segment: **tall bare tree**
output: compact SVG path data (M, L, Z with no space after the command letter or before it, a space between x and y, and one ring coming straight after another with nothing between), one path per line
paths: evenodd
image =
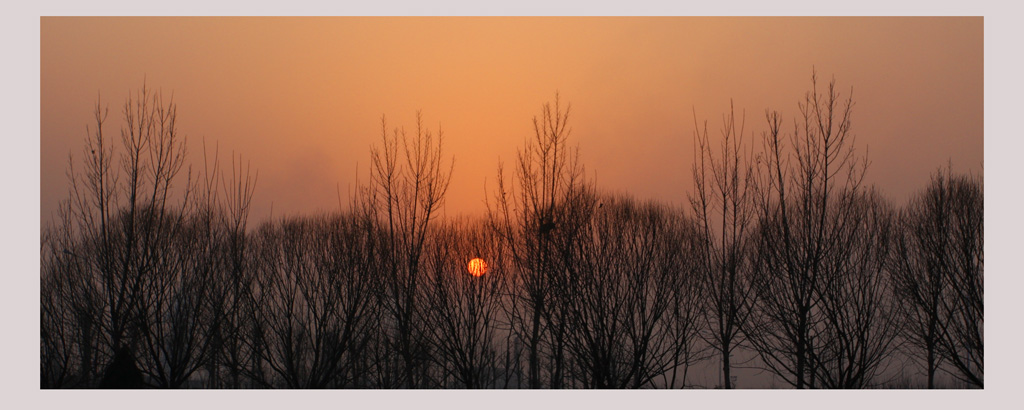
M244 376L253 365L252 337L256 308L251 293L254 277L248 224L252 198L258 178L258 172L253 173L248 163L243 165L242 157L232 154L230 173L223 172L220 166L219 149L215 151L212 165L206 160L204 148L204 169L200 192L205 200L206 208L211 211L210 229L219 233L218 244L220 268L213 272L214 294L211 299L210 316L206 319L212 323L209 332L211 350L207 364L209 387L222 387L239 388L253 385L245 382Z
M556 94L555 103L543 105L541 116L533 119L534 135L519 152L511 181L506 182L503 166L499 165L497 191L492 202L488 201L489 220L509 249L512 272L510 276L512 296L508 308L513 331L525 346L527 353L527 387L541 388L545 379L543 370L546 366L548 386L557 388L563 385L565 366L564 323L557 320L558 312L551 309L553 281L557 273L554 267L559 254L554 248L553 234L568 227L559 211L566 209L564 205L589 192L591 185L584 180L583 168L578 159L578 150L570 148L567 143L571 130L568 124L571 106L562 107L560 97ZM545 339L551 348L544 352Z
M843 201L857 197L868 161L855 155L851 131L852 97L842 98L833 79L824 92L819 92L816 72L812 77L812 88L799 105L801 116L788 137L783 134L781 115L777 112L765 113L769 129L764 136L764 154L758 163L757 208L759 221L755 287L758 299L746 331L747 339L759 354L766 368L796 388L815 387L816 361L825 342L820 335L826 325L820 292L830 275L827 264L834 254L848 251L841 247L850 231L841 228L848 216L839 211L848 208Z
M86 370L98 362L112 360L115 352L125 351L121 356L127 363L118 364L132 369L139 365L136 359L141 340L149 335L146 320L154 295L160 291L160 281L154 280L163 273L168 257L168 243L193 205L191 172L181 176L186 156L185 140L176 129L176 105L144 85L137 93L129 95L122 109L124 123L121 132L119 159L115 159L115 146L103 132L108 111L98 102L94 111L95 129L89 129L84 150L84 169L78 174L73 160L69 160L70 193L68 202L61 209L59 219L63 221L60 253L74 259L76 287L87 295L87 305L95 314L90 321L80 321L84 331L101 342L93 347L91 340L82 346L82 361ZM87 370L83 375L87 385L92 378ZM175 185L185 187L183 191L174 192Z
M389 130L385 117L381 121L381 146L372 148L370 181L361 197L376 223L381 225L383 258L387 265L384 272L385 283L379 296L383 307L388 314L385 326L388 332L386 340L400 361L401 373L396 381L396 387L419 387L427 383L426 366L429 356L422 326L419 322L421 302L416 299L423 281L421 267L426 239L435 226L434 220L443 203L449 184L454 161L446 161L443 152L443 133L439 128L436 134L424 127L421 116L418 112L415 134L407 134L404 128Z
M727 389L733 388L731 377L732 353L745 341L741 329L750 313L754 295L750 284L751 266L751 239L756 209L752 155L744 150L744 120L738 124L731 106L730 114L723 118L721 147L716 158L709 139L706 121L702 129L695 124L695 159L692 170L696 191L688 196L692 209L701 228L702 245L700 249L703 293L707 305L704 309L705 331L701 335L721 357L722 386Z

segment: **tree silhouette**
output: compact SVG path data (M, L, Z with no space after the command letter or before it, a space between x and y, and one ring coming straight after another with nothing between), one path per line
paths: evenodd
M519 153L511 183L506 184L503 166L499 163L498 186L493 203L488 202L489 219L508 248L511 266L515 273L510 288L513 296L509 302L508 313L513 331L527 349L528 372L527 385L530 389L543 387L543 367L547 367L547 385L557 389L563 386L565 374L565 356L564 323L559 312L552 309L551 305L557 296L552 294L557 260L561 252L555 249L552 236L561 230L575 228L565 222L567 204L579 204L578 198L588 193L593 188L584 179L582 166L578 160L578 151L570 149L566 144L571 131L568 125L570 106L563 107L557 93L554 105L544 104L540 117L533 120L534 136ZM546 340L548 347L547 352L542 352Z
M259 172L254 175L248 165L243 169L241 157L232 155L230 175L223 173L219 165L219 151L215 151L212 166L206 162L204 146L204 172L200 190L205 201L207 210L212 210L209 229L219 233L220 268L211 272L214 284L208 320L216 322L209 330L210 355L206 364L209 377L209 387L222 387L239 388L252 385L243 378L254 365L255 355L252 349L253 331L257 309L252 296L252 283L254 279L250 237L247 232L250 207Z
M721 357L722 387L732 389L731 370L731 355L743 342L742 328L750 313L754 295L750 284L751 258L751 232L755 214L754 179L751 155L743 151L743 122L738 128L733 110L723 119L722 142L718 157L714 156L705 121L703 130L695 126L695 161L692 170L696 191L689 195L689 200L701 230L701 246L698 252L701 259L701 275L703 286L705 331L700 334Z
M423 126L421 114L417 113L416 135L408 136L404 128L393 129L389 135L386 119L381 120L381 146L372 148L370 182L361 195L364 209L371 213L374 222L380 226L382 257L386 264L383 276L385 280L378 293L381 305L387 314L384 321L385 341L400 361L397 377L386 377L385 386L412 388L419 387L428 382L426 371L429 355L425 331L421 322L423 303L417 299L423 282L421 265L426 241L435 224L436 213L442 205L455 161L445 164L442 147L443 132L439 129L436 135Z
M813 352L812 359L816 386L824 388L861 388L874 386L876 377L887 369L891 355L895 353L896 339L901 329L901 306L893 297L893 283L889 261L893 238L893 209L875 190L867 190L851 198L838 200L835 229L844 231L837 236L842 242L832 245L843 251L830 253L823 263L824 280L816 291L823 317L822 324L815 334L821 346Z
M88 275L87 260L77 255L85 253L85 247L74 240L71 218L67 212L61 212L61 225L50 227L42 233L41 294L40 342L41 388L92 387L101 375L102 369L98 355L101 350L100 339L101 297L94 281Z
M60 314L79 316L74 322L83 340L79 346L80 382L90 386L95 377L93 370L103 360L112 360L115 352L123 352L122 359L137 358L143 340L167 336L153 334L147 326L151 321L156 295L181 282L160 280L169 274L168 246L193 203L191 174L180 177L186 153L184 140L176 130L176 105L144 86L134 95L129 95L122 109L125 125L121 130L119 160L115 160L114 146L102 130L108 113L98 101L94 112L95 128L89 129L84 150L84 171L77 173L74 160L69 160L70 199L59 209L60 224L53 243L61 249L51 248L52 267L71 269L67 274L44 273L44 280L75 282L54 287L66 292L63 297L82 297L84 303ZM177 184L185 187L183 192L173 193L171 188ZM143 373L158 374L159 369L143 368Z
M832 80L823 94L818 91L816 72L812 77L812 87L800 105L801 116L788 138L783 133L781 115L777 112L766 112L769 130L764 135L765 150L758 165L758 218L755 286L758 300L745 333L767 368L796 388L819 387L846 387L847 382L858 384L867 382L862 378L835 375L853 364L861 365L861 373L869 373L875 356L867 363L857 362L853 345L831 346L842 338L867 337L848 334L847 324L882 340L889 336L888 326L846 311L843 288L851 286L864 291L883 274L876 266L855 266L859 263L877 263L877 255L871 255L862 261L852 260L849 254L865 226L858 226L865 207L857 205L864 196L862 182L868 161L855 155L851 130L852 98L842 99ZM855 280L856 272L871 272L869 279ZM878 295L874 295L864 302L869 305Z
M211 311L216 282L209 280L222 265L217 233L211 223L211 211L191 213L187 220L177 221L152 244L152 252L159 252L151 266L152 272L140 297L144 307L138 330L140 348L138 358L143 365L142 370L156 387L171 388L182 387L197 370L203 366L211 350L209 333L221 322L219 312ZM131 355L126 347L121 354Z
M980 179L940 170L933 175L928 186L912 198L901 214L901 230L896 243L897 250L893 256L897 282L897 295L904 304L907 315L906 337L915 348L914 354L925 361L929 389L933 388L936 374L945 360L953 367L955 378L983 388L983 237L983 193Z
M585 176L578 149L568 146L570 109L559 100L543 106L507 180L501 163L485 218L438 220L455 162L444 157L441 130L429 131L418 114L415 133L389 127L382 117L380 145L371 149L370 181L356 190L348 210L248 223L257 176L233 153L229 171L221 169L218 149L195 174L187 165L186 140L178 133L175 103L144 86L125 101L120 141L105 136L106 112L98 101L80 162L69 159L69 196L40 235L40 386L44 388L662 388L690 387L690 366L711 357L720 358L722 386L732 389L733 353L751 351L764 369L796 388L892 387L902 345L926 367L929 388L941 371L971 386L983 387L983 188L981 178L941 171L899 211L879 191L862 183L868 162L854 151L851 117L853 100L839 94L833 81L819 92L816 73L791 133L783 131L781 113L768 111L763 153L756 155L744 145L744 123L731 110L723 119L721 148L714 148L706 125L695 124L694 183L687 209L602 191ZM477 256L487 261L487 273L472 276L465 265Z
M256 245L260 258L253 294L259 307L255 323L257 327L255 344L260 360L254 374L263 376L258 382L268 387L307 388L352 387L365 378L365 367L358 365L372 334L368 329L376 324L374 296L378 269L373 230L366 229L365 221L349 216L320 217L314 218L297 218L261 226L257 234Z
M578 235L558 237L568 243L558 247L573 250L564 255L564 272L555 282L557 296L552 305L564 313L566 324L565 337L570 359L572 380L585 388L636 388L653 386L655 379L677 371L679 366L687 366L692 359L696 322L696 305L686 305L686 298L696 298L687 282L696 278L698 261L692 254L682 254L681 250L695 248L686 244L696 239L696 232L678 212L652 203L640 203L626 196L606 196L599 200L588 201L580 218Z

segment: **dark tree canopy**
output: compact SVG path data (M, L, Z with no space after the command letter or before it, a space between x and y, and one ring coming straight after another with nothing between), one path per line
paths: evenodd
M106 107L97 103L81 155L69 159L70 192L51 224L40 233L40 386L50 388L685 388L718 377L717 387L735 388L734 372L753 370L796 388L906 387L927 379L927 387L984 387L983 185L981 178L941 170L903 207L864 182L868 163L852 132L853 99L832 81L822 87L815 74L791 129L781 113L767 110L763 131L748 132L745 116L723 115L720 144L695 118L692 192L685 207L604 191L583 167L570 122L570 107L558 97L543 106L508 173L499 162L495 190L486 192L487 213L479 218L441 216L455 161L444 154L442 129L428 129L419 115L414 129L391 128L382 117L379 144L370 150L370 178L354 192L346 209L249 222L249 211L258 177L238 155L222 166L218 148L204 149L202 166L189 166L187 140L178 132L176 104L145 86L122 105L120 138L109 138ZM714 377L693 378L700 363L712 369ZM467 267L476 257L485 261L486 271Z

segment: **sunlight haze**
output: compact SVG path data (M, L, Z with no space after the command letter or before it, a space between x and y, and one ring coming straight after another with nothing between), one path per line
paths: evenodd
M692 187L694 113L715 136L732 100L738 116L745 112L747 143L759 148L766 108L781 111L790 130L814 69L822 87L834 76L844 97L853 89L853 128L859 153L867 150L871 164L866 179L899 205L928 181L929 175L950 162L955 171L983 174L983 19L979 18L515 18L357 17L335 18L41 18L41 223L46 225L67 193L68 154L79 160L98 95L111 112L104 132L117 139L124 99L144 84L175 98L180 132L188 137L193 168L202 166L203 139L211 153L217 143L224 161L235 151L259 171L252 218L310 213L335 210L369 174L369 149L379 141L382 114L390 126L414 131L417 110L421 110L426 128L443 130L445 154L456 161L443 215L484 213L485 187L493 193L499 161L511 167L517 152L533 134L532 118L558 93L571 106L572 143L578 144L586 170L602 189L683 205Z

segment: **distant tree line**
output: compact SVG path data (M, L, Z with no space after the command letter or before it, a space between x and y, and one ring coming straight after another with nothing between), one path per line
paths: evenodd
M718 387L733 388L734 352L752 357L743 366L761 368L794 388L909 387L900 377L919 373L928 387L983 386L983 185L980 177L941 170L901 208L863 181L869 161L856 150L851 130L852 98L842 96L833 81L820 90L816 75L790 127L777 111L766 111L765 130L754 139L733 111L723 117L719 139L694 117L693 191L685 208L600 191L569 144L571 109L557 97L533 119L534 132L509 168L499 163L496 189L487 193L487 217L439 219L455 161L444 155L442 130L429 130L418 116L414 132L381 121L381 140L371 151L370 178L352 195L347 211L250 223L249 213L258 175L234 153L229 166L204 146L202 167L187 166L187 142L177 129L175 104L145 86L124 102L119 140L104 129L108 112L99 102L79 161L69 160L70 193L41 237L40 383L45 388L692 388L690 367L711 360L722 371ZM489 268L480 278L467 273L467 262L482 257Z

